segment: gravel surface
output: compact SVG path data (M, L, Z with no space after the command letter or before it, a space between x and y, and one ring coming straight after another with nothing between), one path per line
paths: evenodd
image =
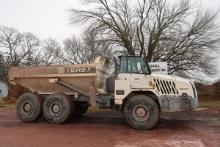
M146 131L133 129L128 126L119 112L99 112L87 113L82 119L72 120L68 123L61 125L55 125L47 123L43 118L39 122L30 124L21 122L15 115L15 110L9 110L4 108L0 108L0 147L149 147L202 147L206 146L211 147L220 147L220 110L213 110L201 109L200 111L182 115L177 115L174 117L162 117L154 129Z

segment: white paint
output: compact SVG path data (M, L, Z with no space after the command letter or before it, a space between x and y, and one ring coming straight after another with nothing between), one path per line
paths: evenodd
M152 62L150 63L149 63L152 73L167 74L168 74L168 69L167 62Z

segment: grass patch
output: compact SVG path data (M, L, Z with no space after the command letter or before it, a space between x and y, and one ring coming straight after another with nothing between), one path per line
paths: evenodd
M15 109L16 105L15 103L12 103L0 102L0 110L2 108L6 109L4 108L9 109Z
M202 101L198 102L201 104L199 105L203 107L214 108L220 108L220 100L214 100L212 101Z

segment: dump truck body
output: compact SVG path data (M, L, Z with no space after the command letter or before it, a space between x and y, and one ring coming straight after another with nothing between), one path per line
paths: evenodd
M76 85L77 82L77 87L83 91L84 91L89 94L90 88L92 86L97 87L97 83L96 76L97 78L96 69L94 65L67 65L63 66L55 65L50 65L52 66L44 67L46 66L38 67L12 67L9 73L9 79L12 83L20 85L40 94L50 94L58 92L59 93L72 94L72 95L76 94L74 92L59 85L55 83L57 79L68 82L69 83L75 85Z
M96 59L95 64L91 64L61 65L42 66L34 67L11 67L9 74L9 81L13 84L19 85L31 91L32 92L37 93L41 95L48 95L56 93L62 93L68 95L74 96L76 101L80 94L86 96L90 99L96 99L96 93L102 94L106 94L105 83L106 79L109 75L107 71L109 61L101 57ZM74 89L68 88L61 83L66 83Z

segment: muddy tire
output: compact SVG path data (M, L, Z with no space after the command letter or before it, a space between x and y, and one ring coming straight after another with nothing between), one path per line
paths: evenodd
M74 118L79 118L83 116L87 111L89 107L89 103L87 102L74 102L75 104L75 109L73 115Z
M146 129L144 130L150 129L155 126L159 118L159 109L157 104L153 99L148 96L144 95L136 95L134 96L129 98L125 104L123 109L124 115L124 116L126 120L130 126L136 129Z
M25 122L29 123L34 122L38 120L42 117L43 105L43 98L33 93L29 92L21 95L18 100L16 106L16 113L18 118L24 122Z
M64 123L69 120L72 116L74 108L74 106L72 100L68 97L62 94L53 94L48 96L47 96L44 102L43 107L43 113L46 120L51 123L56 124L60 124Z

